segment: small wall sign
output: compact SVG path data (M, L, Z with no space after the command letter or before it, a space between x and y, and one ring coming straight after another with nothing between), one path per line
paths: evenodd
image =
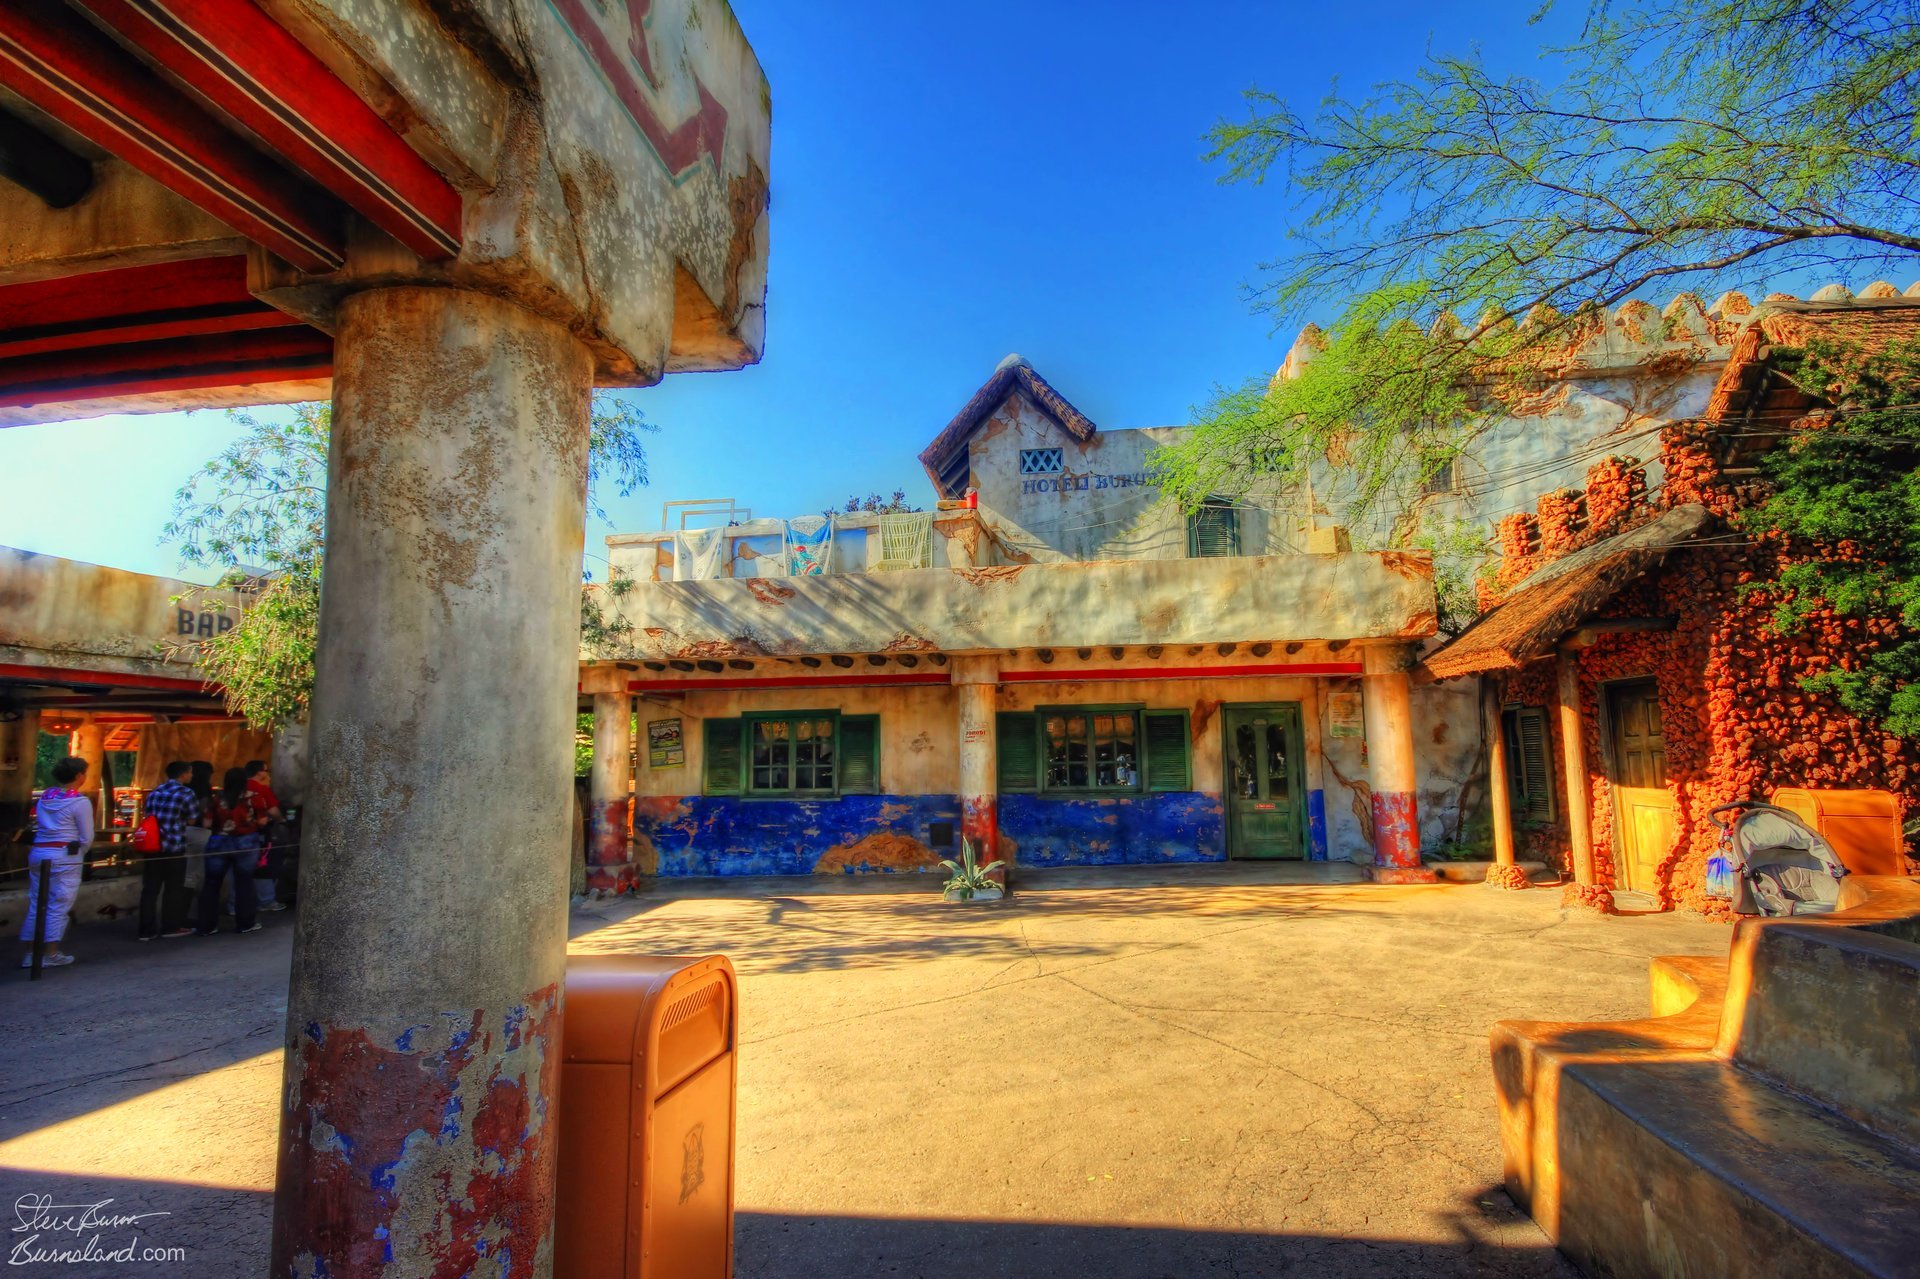
M1357 691L1332 692L1328 700L1329 736L1333 738L1364 738L1364 719L1362 694Z
M678 717L647 722L649 767L656 768L680 766L685 764L685 753L682 720Z

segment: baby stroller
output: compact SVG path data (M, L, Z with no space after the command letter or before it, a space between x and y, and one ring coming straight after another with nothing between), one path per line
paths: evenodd
M1728 899L1734 912L1747 915L1784 916L1831 912L1839 905L1839 881L1849 873L1827 840L1796 815L1784 809L1756 801L1741 801L1714 808L1708 816L1721 828L1720 846L1708 861L1706 895Z

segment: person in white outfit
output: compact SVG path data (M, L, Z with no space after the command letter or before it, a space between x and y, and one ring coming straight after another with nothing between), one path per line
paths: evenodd
M57 761L52 770L53 785L43 792L35 808L35 830L29 858L28 898L20 938L27 946L20 966L31 968L35 921L43 876L49 881L43 968L71 964L74 957L60 948L79 886L86 852L94 838L93 799L75 789L89 768L85 760L70 756Z

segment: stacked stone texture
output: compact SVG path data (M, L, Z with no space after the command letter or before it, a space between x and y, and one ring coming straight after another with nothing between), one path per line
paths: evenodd
M1579 547L1581 534L1586 526L1585 497L1581 490L1566 487L1539 497L1536 507L1540 554L1546 560L1555 559Z
M1678 840L1656 871L1658 904L1724 916L1724 906L1703 893L1706 862L1720 838L1710 810L1738 799L1766 799L1777 787L1883 788L1896 794L1903 819L1920 804L1920 751L1843 710L1833 699L1804 691L1800 680L1840 662L1851 664L1893 638L1893 627L1816 610L1801 629L1781 634L1770 625L1777 598L1754 584L1770 581L1795 552L1775 535L1747 540L1736 530L1687 548L1610 602L1606 617L1676 617L1675 630L1607 634L1577 656L1597 887L1616 886L1615 798L1604 774L1601 727L1602 686L1612 680L1654 677L1658 687L1669 784L1674 793ZM1720 474L1711 432L1689 424L1663 431L1661 508L1697 501L1725 518L1751 503L1758 494ZM1649 512L1645 480L1631 459L1611 458L1594 468L1585 500L1590 536L1630 527ZM1559 719L1550 713L1551 767L1557 790L1555 823L1517 829L1518 854L1570 870ZM1553 661L1545 659L1508 676L1507 701L1554 708L1557 694ZM1543 545L1552 545L1579 505L1556 493L1539 506ZM1522 549L1503 521L1501 548ZM1552 555L1524 555L1528 573ZM1497 581L1509 582L1513 567L1503 559ZM1859 548L1842 546L1836 553L1858 555Z

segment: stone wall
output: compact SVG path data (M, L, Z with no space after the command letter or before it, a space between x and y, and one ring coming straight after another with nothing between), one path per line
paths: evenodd
M1830 698L1802 690L1799 680L1869 649L1887 634L1885 627L1819 610L1802 630L1783 635L1770 624L1775 599L1755 584L1769 582L1794 549L1769 536L1752 542L1723 535L1677 551L1660 567L1616 597L1602 618L1677 618L1675 630L1602 635L1577 657L1597 883L1617 886L1615 800L1608 778L1602 703L1610 680L1656 679L1679 834L1674 848L1658 868L1654 896L1662 907L1718 910L1702 893L1705 865L1720 836L1707 814L1716 806L1739 799L1767 799L1777 787L1880 788L1896 793L1904 817L1920 803L1920 750L1851 716ZM1497 579L1511 585L1529 568L1604 536L1655 508L1700 501L1725 518L1745 507L1755 495L1744 480L1722 475L1701 429L1683 424L1662 431L1658 463L1666 477L1664 489L1649 502L1628 458L1597 463L1579 504L1586 514L1542 551L1502 562ZM1560 727L1550 713L1556 823L1516 828L1517 852L1569 867ZM1506 701L1552 708L1556 703L1554 663L1546 659L1507 678ZM1515 517L1502 543L1523 548L1527 518ZM1558 500L1545 500L1531 523L1546 530Z

